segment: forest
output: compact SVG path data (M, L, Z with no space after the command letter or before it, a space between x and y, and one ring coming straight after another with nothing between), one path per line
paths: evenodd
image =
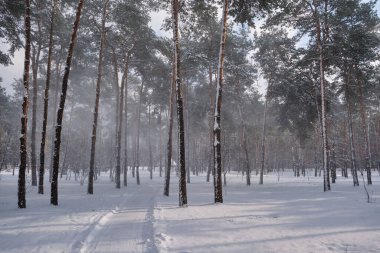
M380 205L375 201L380 195L380 23L378 1L352 0L108 0L0 0L0 217L0 230L11 230L7 224L20 215L43 231L39 223L44 213L53 221L56 214L85 215L86 225L70 242L70 250L62 246L44 248L50 241L36 240L31 252L204 252L208 234L203 230L197 247L186 241L196 235L192 230L185 230L182 236L180 226L185 226L188 219L198 220L188 226L203 226L199 217L214 226L209 219L221 219L224 223L233 220L240 243L232 244L236 238L229 236L225 245L213 244L211 252L249 252L253 244L259 252L314 252L305 250L315 247L305 242L296 250L290 242L284 246L281 242L269 248L242 232L242 226L247 222L241 214L254 207L282 202L289 210L252 215L245 218L266 224L295 213L304 214L321 205L334 217L349 208L346 219L337 219L335 227L323 219L321 226L335 229L348 223L360 232L346 232L350 237L332 231L334 242L322 238L315 252L379 252L380 244L370 239L380 235L379 219ZM112 226L112 217L123 213L120 208L146 209L137 230L142 232L144 241L141 249L126 245L94 246L94 242L123 231ZM16 66L20 74L10 82L4 82L9 66ZM11 239L4 252L26 252ZM323 201L305 204L292 203L296 198ZM235 227L219 225L215 229L218 233ZM358 217L366 217L363 224L350 223ZM21 213L24 208L30 212L37 208L41 214ZM260 230L252 226L254 236L261 237ZM133 214L124 227L133 225ZM303 225L313 229L316 221ZM108 233L99 227L107 223ZM14 230L25 234L19 221L20 227ZM346 244L361 237L357 244ZM212 241L223 235L211 235ZM204 203L213 204L202 210ZM168 224L177 219L178 224Z

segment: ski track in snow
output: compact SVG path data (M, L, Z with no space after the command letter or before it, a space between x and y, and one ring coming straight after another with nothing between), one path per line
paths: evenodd
M149 203L150 203L146 216L146 221L143 228L143 233L142 238L147 238L145 242L145 248L144 252L149 253L159 253L158 249L156 245L156 241L154 231L154 224L155 220L154 215L154 208L156 204L156 196L152 196L150 199Z
M213 204L213 187L211 183L205 183L205 175L192 178L192 183L188 185L189 207L178 207L178 181L172 179L170 197L162 196L163 179L157 176L150 180L148 171L142 170L142 185L138 186L131 177L127 188L115 189L114 183L109 182L108 175L104 175L96 182L94 195L87 195L84 187L77 182L61 180L59 207L49 205L49 194L39 195L34 187L28 187L26 209L18 209L15 202L17 177L2 174L0 184L0 253L114 253L118 252L129 253L222 253L245 252L268 253L278 252L285 253L380 253L380 222L378 218L380 209L380 178L377 173L373 175L374 185L368 187L374 202L367 204L362 186L353 188L351 180L339 177L331 192L323 193L321 177L294 178L291 173L282 173L280 183L277 175L265 176L265 185L245 187L245 179L238 174L228 174L228 186L224 188L225 203L217 205ZM258 182L258 178L253 176L253 182Z
M156 195L159 189L157 187L144 185L146 186L135 186L138 188L131 192L129 196L125 194L120 196L121 201L118 206L109 211L103 212L91 218L90 224L86 226L77 234L76 239L71 248L70 252L79 253L104 252L103 249L106 248L111 252L126 252L133 247L133 252L158 253L154 238L154 229L153 224L154 220L153 213ZM134 216L128 218L129 215L136 211L141 213L145 213L144 219L137 219L138 222L131 227L127 223L124 230L131 231L134 235L135 246L130 243L127 247L120 251L120 245L113 245L114 248L106 242L110 234L113 238L114 231L122 231L116 227L123 224L116 221L112 224L112 220L117 219L130 221ZM122 238L124 237L121 232L117 234ZM139 232L141 232L141 237L139 236ZM124 238L128 238L127 234Z

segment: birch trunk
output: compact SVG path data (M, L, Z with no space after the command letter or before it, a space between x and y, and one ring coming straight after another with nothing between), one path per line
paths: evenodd
M225 45L227 34L227 24L229 5L229 0L225 0L224 2L222 31L221 36L219 56L218 69L217 83L215 101L214 126L214 158L215 178L214 195L214 199L215 203L223 203L222 180L222 167L221 144L221 114L222 98L223 82L224 78L223 76L224 68Z
M323 162L324 184L324 191L329 191L330 189L329 179L328 166L328 155L327 148L328 150L326 119L326 110L325 87L324 64L323 49L323 45L321 35L322 31L321 30L321 26L319 14L318 9L318 3L314 0L313 2L314 8L313 13L315 21L316 29L316 37L317 47L319 58L320 84L321 106L321 128L323 148Z
M25 196L26 192L25 181L25 173L27 162L27 129L28 109L29 97L28 99L29 91L29 79L30 59L30 55L31 47L30 43L31 39L31 33L30 10L30 0L25 0L24 26L25 32L25 48L24 65L23 82L24 90L22 108L21 125L20 148L20 161L18 183L18 208L26 208L26 200Z

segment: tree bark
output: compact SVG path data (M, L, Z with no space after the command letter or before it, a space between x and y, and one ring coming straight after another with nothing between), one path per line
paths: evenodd
M347 76L345 81L345 95L347 112L348 124L349 135L350 149L351 170L351 173L353 177L353 185L355 186L359 186L359 182L357 172L356 155L354 141L353 125L352 120L352 112L351 103L348 84L350 79L348 73L346 73Z
M174 52L175 58L175 78L176 90L177 112L178 125L179 151L178 163L179 165L179 206L187 205L186 173L185 147L185 131L184 116L183 101L181 89L182 89L180 72L181 70L180 65L181 63L180 58L179 35L179 23L178 19L179 11L179 0L172 0L173 21L174 37L173 36L175 48Z
M58 177L59 163L61 140L61 136L63 116L68 85L72 57L76 41L77 33L79 26L80 19L84 2L84 0L79 0L76 12L76 17L74 23L69 47L68 52L64 74L62 84L62 89L60 97L60 102L59 107L57 113L57 121L55 131L54 151L53 164L53 172L51 186L51 199L50 201L52 205L58 205Z
M222 31L221 36L218 67L217 83L215 101L214 126L214 144L214 161L215 175L214 198L215 203L223 203L222 180L222 166L221 143L221 114L222 98L223 82L224 78L223 76L224 68L225 45L227 34L227 24L229 5L229 0L224 0L223 18Z
M124 156L123 175L123 184L126 188L127 184L127 178L128 160L128 153L127 155L128 147L128 137L127 133L128 113L128 106L127 108L128 102L128 83L127 76L125 80L125 84L124 91L125 89L124 102Z
M29 71L30 67L31 35L30 8L30 0L25 0L24 26L25 32L25 49L24 66L23 81L24 91L22 107L21 125L20 148L20 161L18 183L18 208L26 208L25 187L25 173L27 161L27 127L28 111L28 107L29 99L28 101L29 89Z
M169 113L168 132L167 153L167 159L165 177L164 195L169 197L170 182L170 178L172 162L172 138L173 126L174 108L175 88L175 71L174 62L173 65L173 71L171 81L170 93L169 102Z
M161 118L162 109L160 105L158 124L159 130L159 177L162 177L162 116Z
M317 48L319 56L319 60L320 82L321 106L321 120L323 151L323 161L324 183L324 191L330 191L330 186L328 168L328 155L327 148L328 150L326 119L326 110L325 87L324 64L323 49L323 45L321 35L322 31L321 30L321 26L320 19L318 11L318 3L314 0L313 0L314 10L313 10L316 28L316 36Z
M237 103L240 119L240 126L242 130L242 138L241 145L240 149L244 152L245 160L246 183L247 187L251 185L251 170L249 161L248 148L247 140L246 127L246 123L244 118L242 108L241 101L240 99L242 95L239 90L239 85L237 84L235 88L238 99ZM239 152L240 155L240 150Z
M365 160L365 164L367 180L367 184L370 185L372 184L371 171L372 162L372 158L370 150L369 135L368 127L366 121L366 111L365 107L363 93L362 80L359 76L358 80L359 89L360 109L360 114L365 145L365 151L366 155ZM357 68L357 72L359 71Z
M62 50L63 52L62 46L60 52L58 59L56 59L56 78L55 87L54 102L53 111L54 117L53 122L57 121L56 120L56 115L58 103L58 97L60 76L61 68L63 64L60 64L62 55ZM53 165L54 155L53 157L54 151L54 145L53 141L51 145L50 156L49 176L49 182L51 183L53 171ZM54 139L55 131L55 129L53 125L51 128L51 138Z
M115 48L111 45L112 53L112 60L114 72L114 87L116 94L115 114L115 145L113 151L113 158L116 158L117 148L118 131L119 113L119 101L120 97L119 92L119 84L118 71L118 67L117 56ZM110 171L110 177L113 182L113 166L111 166Z
M142 96L144 84L143 81L142 81L139 93L139 102L137 110L137 118L136 131L137 129L136 140L135 160L136 168L136 181L137 185L140 185L139 167L140 163L139 154L140 156L140 132L141 114Z
M123 74L120 92L119 109L118 108L119 115L117 141L116 165L116 188L120 189L120 184L121 184L120 180L121 172L121 141L122 137L123 119L123 115L124 95L124 91L125 85L127 81L129 66L129 51L126 56L125 63L124 76Z
M214 152L213 139L213 122L214 106L215 100L214 102L213 91L213 85L212 72L212 68L210 64L209 69L209 95L210 101L209 120L209 154L208 167L206 179L206 183L210 181L210 176L212 169L214 166L213 161L214 163L213 156Z
M261 160L260 177L259 184L263 184L263 179L265 164L265 145L266 131L266 127L267 109L267 105L268 95L266 95L265 100L266 98L264 105L264 112L263 123L262 134L261 153ZM268 87L269 89L269 86ZM268 91L267 92L268 94Z
M49 35L49 44L47 64L47 73L45 86L44 97L43 120L42 132L40 150L40 162L39 177L39 181L38 194L44 194L44 184L45 162L45 151L46 137L47 125L48 115L49 93L50 86L51 70L51 63L53 47L53 40L54 22L56 6L56 0L52 0L52 5L50 26Z
M32 182L32 186L37 186L37 169L36 146L36 140L37 108L38 86L38 72L42 43L39 37L36 42L37 44L37 49L33 48L32 64L33 90L33 96L32 101L33 99L32 110L32 118L31 139L31 152ZM40 37L41 33L40 21L41 20L37 19L37 23L38 31L37 36Z
M151 105L149 103L148 108L148 137L149 161L149 166L150 178L152 181L153 175L153 158L151 138L151 108L150 110Z
M101 33L100 43L99 56L96 87L96 93L93 117L92 133L91 140L90 163L88 179L88 185L87 194L93 194L93 187L95 164L96 147L97 129L99 109L100 87L102 79L103 63L103 54L106 38L105 40L106 34L105 27L107 11L107 8L109 0L106 0L104 3L102 13L101 29L100 33Z

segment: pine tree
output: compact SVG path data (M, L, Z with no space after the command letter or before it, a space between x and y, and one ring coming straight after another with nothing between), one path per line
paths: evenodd
M89 171L88 185L87 194L93 194L94 169L96 149L96 139L97 133L98 115L99 107L100 91L100 87L102 79L103 65L103 53L105 45L106 39L105 40L106 34L105 27L107 11L109 0L105 0L102 11L101 30L100 32L101 36L100 41L99 56L97 80L96 85L96 94L94 110L93 116L93 120L91 142L90 168Z
M50 19L49 38L49 44L47 64L47 71L44 95L43 121L42 129L42 133L40 149L40 162L38 188L38 194L44 194L44 184L45 162L45 150L46 138L47 124L48 116L49 94L51 74L51 62L53 51L53 43L54 43L53 39L54 23L56 8L56 4L57 4L56 0L51 0L51 15Z
M173 36L174 44L174 58L175 72L174 70L175 81L177 108L178 135L179 147L179 156L178 160L179 166L179 206L186 206L187 204L186 174L185 153L185 129L184 118L183 101L181 87L182 86L181 81L180 73L181 69L181 63L179 41L179 26L178 22L179 8L180 7L179 0L172 0L173 22L174 38Z
M51 199L50 201L52 205L58 205L58 177L59 163L61 143L61 137L63 116L67 91L70 71L71 63L74 49L76 41L79 24L84 3L84 0L79 0L76 11L76 15L75 20L73 26L70 43L67 56L65 69L62 84L62 91L61 91L59 107L57 113L57 121L55 129L54 153L53 168L53 172L51 184Z

